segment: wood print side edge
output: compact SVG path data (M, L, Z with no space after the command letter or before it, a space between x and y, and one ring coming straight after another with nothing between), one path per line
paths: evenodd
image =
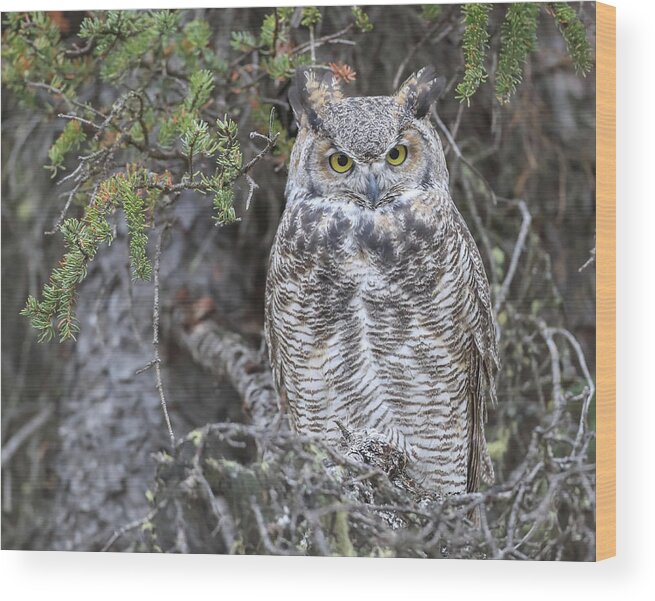
M616 555L616 11L615 7L596 2L597 47L596 154L597 158L596 179L596 220L597 240L596 263L597 289L596 317L597 335L597 378L596 411L597 437L596 452L597 464L596 561Z

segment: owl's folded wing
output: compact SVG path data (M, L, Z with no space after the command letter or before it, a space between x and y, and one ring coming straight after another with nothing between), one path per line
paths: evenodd
M495 380L498 369L497 330L491 301L489 285L480 254L472 236L459 212L455 208L454 215L454 225L456 232L465 248L465 252L461 254L462 268L468 276L467 280L468 284L462 292L466 297L465 302L461 304L465 313L461 317L461 321L467 327L471 342L468 361L469 401L468 409L469 421L469 466L467 480L467 491L476 491L481 480L487 483L492 483L494 478L493 467L488 453L484 430L486 419L486 403L487 399L494 405L496 401Z

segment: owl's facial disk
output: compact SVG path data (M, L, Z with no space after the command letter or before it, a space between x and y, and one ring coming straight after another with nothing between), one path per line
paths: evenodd
M373 209L388 203L421 185L428 185L432 178L430 166L425 160L427 143L420 131L411 127L396 136L378 156L366 159L358 156L347 148L339 148L328 139L316 140L313 151L307 158L309 163L308 170L314 174L312 180L319 195L346 199L366 208Z

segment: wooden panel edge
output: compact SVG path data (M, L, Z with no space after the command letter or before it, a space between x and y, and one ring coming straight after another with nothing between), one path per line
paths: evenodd
M596 266L597 288L596 311L597 345L596 369L597 375L596 411L597 442L596 447L596 473L597 479L596 502L596 560L605 559L616 555L616 11L615 7L597 2L596 7L596 93L596 229L597 235Z

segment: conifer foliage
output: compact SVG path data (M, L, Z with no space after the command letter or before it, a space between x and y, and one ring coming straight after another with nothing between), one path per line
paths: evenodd
M498 100L502 105L510 101L522 79L523 68L529 56L537 47L538 17L543 7L538 3L511 3L499 9L505 12L497 51L498 59L495 75L495 91ZM490 36L489 25L490 14L493 8L492 4L477 4L473 3L462 6L462 20L464 27L462 46L464 57L464 75L457 87L458 98L470 104L470 100L488 76L487 66L489 61ZM584 25L575 10L568 3L547 3L544 10L554 18L565 41L572 61L577 71L585 76L592 68L591 49L587 39Z
M4 13L2 19L3 164L3 257L6 261L3 323L9 354L3 365L3 426L9 433L7 462L7 539L9 548L61 548L153 551L539 559L591 559L595 553L594 365L585 362L593 320L594 272L579 266L593 244L593 151L594 125L588 111L594 104L594 82L580 80L595 64L585 27L594 20L591 4L527 3L498 4L158 11L104 11L77 13L71 26L63 13ZM296 131L286 93L298 66L337 77L346 95L388 93L411 72L430 63L450 82L430 116L444 143L453 196L478 243L490 282L500 334L499 404L490 414L486 432L497 483L469 496L434 499L408 478L393 448L348 431L349 448L341 451L292 433L281 418L272 373L260 346L266 259L283 204L285 175ZM33 341L76 339L59 352ZM31 428L42 428L28 440L20 439ZM466 519L479 511L479 525Z
M167 208L187 189L210 198L217 226L236 221L234 184L243 177L249 185L248 202L257 186L248 173L253 161L245 163L239 139L238 117L247 101L234 67L256 51L258 58L251 99L264 79L284 87L297 67L316 62L315 29L321 24L323 8L276 8L263 19L259 31L233 31L224 51L216 52L215 36L207 22L186 11L100 11L86 15L78 30L79 45L64 39L58 26L47 13L5 13L2 45L4 85L26 106L39 106L62 120L63 128L50 149L46 169L69 190L68 199L55 226L64 241L65 253L43 288L41 298L29 297L23 312L39 332L41 340L74 338L78 328L75 316L76 289L86 276L88 263L114 238L108 217L121 212L128 228L132 276L143 281L152 278L152 265L148 253L149 231L164 226ZM461 41L464 69L455 94L468 104L489 75L490 64L495 64L495 95L500 103L509 102L521 80L524 66L537 43L537 18L543 11L555 18L577 71L588 73L592 63L584 26L571 6L564 3L519 3L495 8L489 4L462 5ZM264 146L254 162L269 154L283 167L294 141L267 104L255 105L255 122L262 126L257 136ZM367 35L374 27L364 8L351 8L351 25L333 36ZM427 24L440 22L443 7L426 5L416 9ZM347 83L356 77L349 65L314 65L338 73L348 73ZM499 33L490 30L492 11L505 11ZM310 42L293 44L295 32L307 31ZM93 86L103 88L102 101L91 99ZM227 90L219 111L215 98L217 90ZM490 59L490 52L497 53L497 62ZM68 217L72 210L78 210L78 217Z

